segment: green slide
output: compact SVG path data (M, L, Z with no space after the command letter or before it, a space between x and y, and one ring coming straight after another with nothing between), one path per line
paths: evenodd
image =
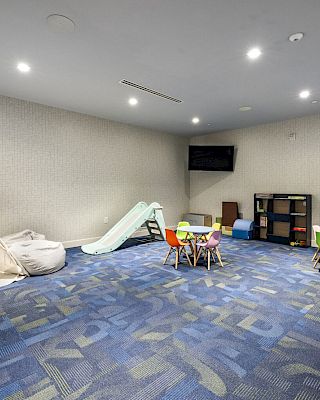
M96 242L81 246L81 248L84 253L95 255L100 254L107 253L117 249L124 242L138 229L145 223L149 222L158 226L163 238L165 238L165 224L162 212L162 208L158 203L154 202L149 205L144 202L139 202L115 225L100 239Z

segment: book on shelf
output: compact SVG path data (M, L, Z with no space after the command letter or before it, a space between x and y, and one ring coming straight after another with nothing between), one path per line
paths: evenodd
M302 227L293 227L293 229L291 230L298 232L306 232L306 228Z
M259 199L258 200L256 206L258 214L260 212L265 212L263 202L263 200Z
M267 199L271 199L273 198L273 194L265 193L256 193L256 198Z
M290 195L292 196L288 196L288 199L293 200L304 200L307 198L304 196L296 196Z
M260 227L265 228L267 227L267 217L265 216L260 216Z

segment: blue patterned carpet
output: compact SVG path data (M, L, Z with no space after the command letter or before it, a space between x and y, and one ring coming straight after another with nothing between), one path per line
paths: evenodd
M121 250L105 256L87 256L75 248L67 252L68 267L50 276L29 278L0 291L0 398L8 400L92 399L167 400L243 399L254 400L320 400L320 274L311 267L312 250L299 249L265 243L224 238L221 249L226 268L220 269L216 266L208 273L203 266L195 269L181 264L177 272L171 265L163 266L161 262L168 248L164 242L146 244Z

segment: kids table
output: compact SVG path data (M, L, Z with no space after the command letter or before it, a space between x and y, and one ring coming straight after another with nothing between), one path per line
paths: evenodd
M193 255L194 259L193 263L194 267L196 267L197 257L197 244L199 237L205 236L207 234L214 231L215 230L211 227L205 226L183 226L178 228L180 232L181 231L183 232L192 233L193 235ZM188 240L188 234L187 236L186 240L187 238ZM192 238L191 240L189 239L192 243Z

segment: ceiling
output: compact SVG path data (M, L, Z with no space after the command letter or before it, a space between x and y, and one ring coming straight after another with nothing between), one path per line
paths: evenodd
M194 136L210 132L243 127L320 112L320 103L311 104L311 100L320 98L320 44L320 0L103 0L0 0L0 94L19 98L162 131ZM67 16L75 22L76 28L73 33L57 33L50 30L46 21L47 16L55 13ZM182 100L182 103L177 103L119 84L120 79L126 79ZM259 46L264 53L258 60L252 61L245 56L249 48ZM31 65L31 72L22 75L15 67L20 60ZM305 39L296 43L288 42L288 36L296 32L305 32ZM298 95L305 88L313 93L309 99L301 100ZM129 97L136 97L140 103L135 108L128 105ZM240 112L239 106L252 106L252 111ZM199 116L200 124L192 125L191 119Z

